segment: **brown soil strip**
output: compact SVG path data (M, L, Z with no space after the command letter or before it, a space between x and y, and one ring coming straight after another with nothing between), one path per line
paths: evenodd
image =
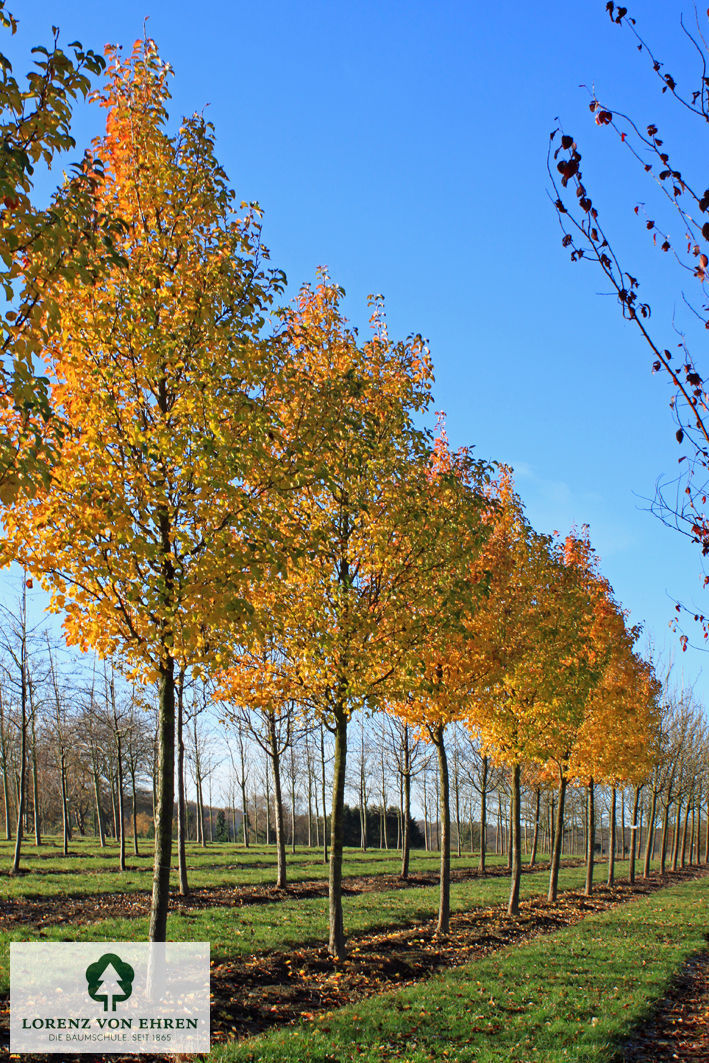
M36 929L63 924L82 925L104 919L120 917L134 918L148 915L150 908L150 890L128 892L109 892L78 895L63 895L52 898L33 896L0 900L0 928L5 929L26 925ZM170 899L171 910L185 912L215 907L230 907L274 903L292 899L326 896L328 889L327 880L310 880L294 883L285 889L263 884L194 888L185 899L174 892ZM398 875L376 874L361 876L344 877L344 893L353 895L438 884L438 875L432 872L413 874L403 882ZM455 869L450 873L453 881L479 878L479 871L470 869ZM495 866L486 873L487 878L509 876L509 871L503 867ZM537 864L532 871L547 871L549 864ZM564 867L576 866L580 861L564 861ZM527 866L523 873L530 873Z
M565 891L553 905L539 896L522 902L518 919L509 919L503 906L479 908L452 916L450 934L444 941L434 938L435 921L401 929L353 936L349 941L349 957L335 965L324 947L262 953L212 965L212 1042L221 1043L250 1036L334 1009L384 991L421 981L436 971L467 963L492 951L570 926L593 912L603 911L666 887L709 874L708 869L694 867L637 882L633 888L625 883L596 887L591 899L576 891ZM103 1056L62 1056L66 1063L97 1063ZM53 1063L52 1057L35 1056L36 1063ZM113 1063L129 1063L131 1057L112 1057ZM0 1045L8 1033L0 1028ZM644 1059L643 1063L654 1063L655 1056ZM153 1056L155 1063L161 1063L162 1057Z
M642 1029L631 1035L616 1058L616 1063L668 1063L673 1060L682 1063L706 1063L709 1059L709 951L703 951L688 960L673 983L665 998L659 1002L650 1018L642 1024Z

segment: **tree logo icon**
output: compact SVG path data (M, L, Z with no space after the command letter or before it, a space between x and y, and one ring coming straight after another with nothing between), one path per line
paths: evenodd
M87 981L88 994L94 1000L103 1002L104 1011L115 1011L117 1002L125 1001L131 996L133 987L134 969L114 953L106 953L87 967L85 974Z

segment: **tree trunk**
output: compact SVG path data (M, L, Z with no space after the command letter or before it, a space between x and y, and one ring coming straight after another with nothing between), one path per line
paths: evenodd
M560 780L558 792L558 798L553 846L551 857L550 876L548 894L548 901L553 902L557 901L558 889L558 881L561 857L563 834L563 821L565 797L567 781L562 773Z
M109 781L113 822L114 838L118 839L119 836L118 821L116 805L115 782L112 769L108 763L107 768L109 772Z
M200 846L205 849L207 845L206 826L206 819L204 799L203 782L200 764L200 768L197 774L197 786L198 808L200 839Z
M660 861L660 868L661 874L665 875L666 863L666 855L669 826L669 818L670 798L668 794L667 802L664 804L661 844Z
M529 863L529 867L532 868L535 866L537 853L539 831L540 811L540 787L537 787L535 794L535 813L534 828L532 846Z
M404 726L403 767L402 777L403 789L402 826L402 861L400 877L403 881L408 879L410 856L410 827L411 805L411 775L410 752L408 740L408 726Z
M460 795L459 776L458 763L456 758L456 768L454 776L454 793L455 805L456 827L457 854L460 859L462 854L461 843L461 828L460 805Z
M177 812L177 831L178 869L179 894L186 897L189 893L189 888L186 858L186 844L187 824L184 771L184 700L183 702L185 672L182 668L178 673L176 688L176 705L177 717L176 721L177 763L176 768L178 793Z
M656 782L653 782L653 786L651 796L651 803L648 821L648 830L644 860L643 871L643 878L649 878L651 858L655 843L656 825L655 819L656 815L657 793Z
M35 843L36 847L40 847L42 843L41 834L41 816L39 798L38 773L36 733L36 711L33 703L31 686L30 692L32 719L32 747L31 751L32 767L33 809L34 823Z
M439 910L435 936L440 937L448 934L450 925L450 794L448 765L444 739L444 725L438 725L431 733L438 756L439 798L439 809L441 826L440 843L440 887Z
M591 896L593 887L594 860L595 854L595 788L593 778L589 780L587 795L587 820L586 843L586 879L584 892L586 896Z
M333 773L333 787L331 811L331 846L329 870L329 951L332 957L338 960L344 959L346 955L342 903L343 816L346 769L348 715L343 705L339 704L334 711L335 727L335 743ZM326 831L326 818L324 813L325 835L325 846L327 846ZM324 738L323 740L323 770L324 768Z
M677 808L674 832L672 854L672 860L671 869L674 873L677 869L679 852L680 830L682 806L682 801L680 797L677 803Z
M167 654L161 662L159 676L158 737L158 776L156 794L155 850L149 940L163 942L166 938L172 846L172 827L174 795L175 737L175 707L174 660Z
M133 765L131 769L131 773L133 816L132 815L133 825L133 847L135 856L139 856L138 832L137 825L137 799L135 766Z
M268 733L274 791L277 861L277 888L285 889L287 885L286 854L285 847L284 814L281 783L280 760L276 731L275 718L269 713L268 720Z
M635 884L635 864L636 860L637 844L639 840L639 834L637 822L639 804L641 787L636 785L634 791L632 814L631 832L629 862L629 873L628 878L631 885Z
M67 799L66 774L65 754L62 748L60 755L60 771L61 793L63 836L63 854L68 856L69 848L70 831L69 814ZM123 863L121 870L125 870L125 864Z
M611 887L614 883L616 840L616 821L617 795L616 786L611 787L611 805L609 817L609 837L608 868L607 885Z
M92 766L96 812L96 819L99 842L101 848L105 847L105 838L102 814L100 798L100 790L98 768L95 762Z
M308 843L308 848L312 850L313 844L313 814L312 810L313 800L313 780L309 752L307 752L308 760Z
M120 738L117 738L117 809L119 833L119 870L124 872L126 868L125 855L125 837L124 804L122 763Z
M512 773L512 780L511 821L510 828L512 847L511 861L512 865L511 874L511 888L508 906L508 915L517 917L519 910L519 902L522 856L521 847L521 790L520 786L521 774L520 764L515 764Z
M2 697L2 693L0 690L0 759L2 763L3 781L4 815L5 825L5 841L12 841L11 811L10 810L9 789L10 791L5 731L4 710L4 703Z
M686 865L686 851L688 827L690 811L693 800L691 794L687 802L683 824L681 845L680 858L680 865L683 869Z
M481 785L481 809L480 850L478 866L479 874L485 875L487 818L487 790L489 763L487 756L482 756L482 762Z
M13 862L10 874L20 874L21 854L24 826L23 822L25 806L26 770L27 720L26 671L24 642L23 638L21 665L22 676L21 681L21 711L20 734L20 762L18 784L17 813L17 822Z
M322 805L323 839L323 862L328 865L328 845L326 797L326 780L325 759L324 726L321 725L320 733L321 769Z

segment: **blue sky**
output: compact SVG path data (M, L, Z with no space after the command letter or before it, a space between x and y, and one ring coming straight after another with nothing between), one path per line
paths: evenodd
M589 266L570 265L547 194L546 147L557 116L579 140L589 187L647 295L655 295L665 329L675 309L676 277L668 261L655 256L632 206L648 192L607 132L596 127L588 111L588 85L611 105L663 126L686 160L691 133L666 102L627 33L610 24L603 0L533 5L517 0L484 5L441 0L241 3L213 0L187 5L174 0L129 0L101 5L85 0L17 0L21 31L5 47L19 72L27 66L29 46L48 40L50 24L58 23L64 42L77 38L98 50L109 40L130 48L149 15L148 31L174 68L173 115L204 109L217 128L218 153L240 198L258 200L265 211L264 236L275 265L285 269L293 289L324 264L347 291L350 318L364 324L368 291L384 293L392 335L422 332L429 340L436 367L436 409L446 410L452 444L473 444L480 456L511 462L532 523L545 532L589 522L593 541L618 596L666 654L674 651L686 680L709 694L709 658L693 649L682 655L668 628L674 596L704 608L698 550L645 511L658 476L673 476L679 453L667 404L671 391L663 378L651 374L647 350L619 316L614 300ZM680 4L640 0L631 10L674 74L688 68L679 23ZM87 107L77 115L76 134L80 147L99 129L103 112Z

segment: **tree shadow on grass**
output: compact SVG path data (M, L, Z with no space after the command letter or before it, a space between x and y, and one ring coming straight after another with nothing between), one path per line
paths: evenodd
M665 1063L671 1061L686 1063L707 1063L709 1059L709 948L705 948L687 959L671 982L665 994L653 1007L649 1014L634 1027L618 1047L610 1063Z

